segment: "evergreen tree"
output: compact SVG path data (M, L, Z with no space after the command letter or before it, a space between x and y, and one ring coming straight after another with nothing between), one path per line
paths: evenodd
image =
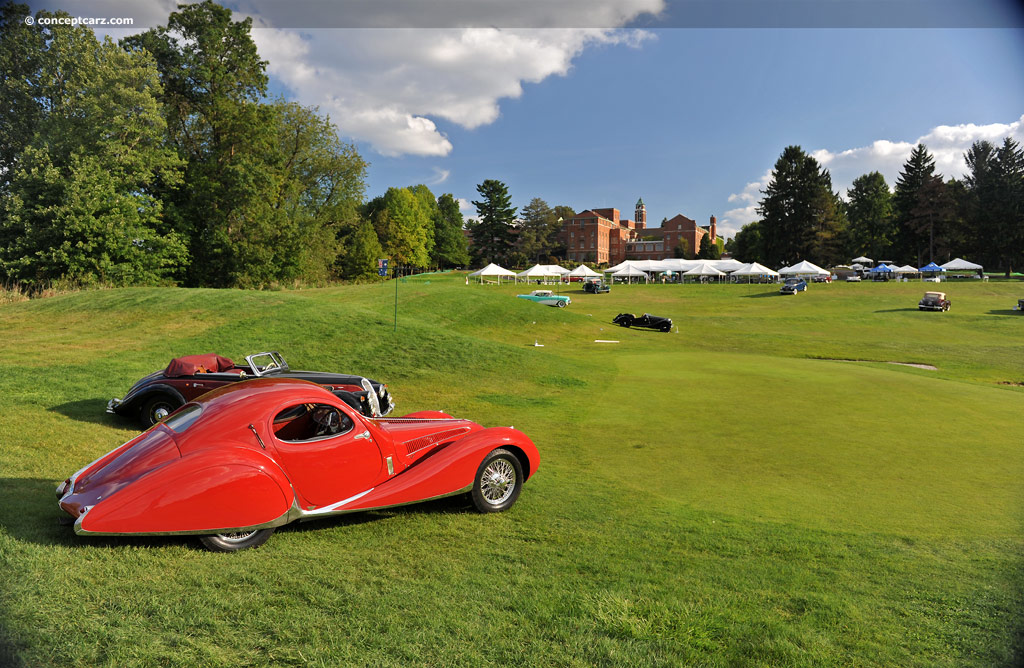
M464 221L458 202L452 194L442 194L437 201L438 214L435 220L434 237L435 242L432 259L437 266L445 268L465 266L469 264L469 256L466 238L463 232Z
M913 150L897 179L893 201L896 229L895 252L901 258L910 258L916 261L918 266L923 266L923 259L927 256L929 243L928 236L924 234L920 217L915 217L914 212L921 205L921 189L935 178L934 160L923 144L918 144Z
M1024 152L1016 141L1007 137L998 149L986 141L976 142L965 156L969 171L964 180L965 194L963 210L969 232L969 246L977 259L989 267L1006 272L1007 277L1014 268L1024 266Z
M770 182L758 207L762 220L760 226L763 261L776 266L793 263L805 259L821 263L831 262L839 258L845 219L837 194L832 192L830 174L798 146L788 146L775 164Z
M892 194L882 174L876 171L855 178L848 193L849 201L847 207L849 226L850 249L857 254L864 254L877 259L891 256L896 233L893 214Z
M482 200L472 202L476 208L479 216L479 223L473 227L473 252L478 262L483 263L504 261L512 251L512 226L516 213L516 208L512 207L506 185L498 180L488 179L476 187Z

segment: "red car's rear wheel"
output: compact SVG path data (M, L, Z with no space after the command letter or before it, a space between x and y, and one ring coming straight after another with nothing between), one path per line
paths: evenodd
M244 531L204 536L200 536L200 540L207 549L217 552L232 552L257 547L265 543L274 532L274 528Z

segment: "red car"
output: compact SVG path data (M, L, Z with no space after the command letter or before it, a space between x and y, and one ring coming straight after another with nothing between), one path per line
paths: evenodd
M234 551L263 544L278 526L295 521L406 504L468 492L480 512L504 511L514 504L525 481L538 471L538 449L524 433L509 427L489 428L433 410L396 417L369 418L320 385L297 379L262 378L226 385L189 402L155 426L76 472L57 488L59 504L78 535L143 535L194 534L213 551Z

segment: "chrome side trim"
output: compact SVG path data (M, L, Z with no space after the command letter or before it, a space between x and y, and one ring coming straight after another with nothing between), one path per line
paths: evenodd
M357 512L363 512L393 508L417 504L458 495L471 491L473 486L472 483L464 487L454 491L412 501L353 509L338 509L327 512L325 512L328 506L314 511L302 511L302 516L299 521L307 521L319 518ZM348 503L354 499L362 496L373 489L346 500L340 503Z
M303 517L321 515L335 512L337 508L359 499L373 491L376 488L371 488L341 501L313 510L302 510L300 507L300 511Z

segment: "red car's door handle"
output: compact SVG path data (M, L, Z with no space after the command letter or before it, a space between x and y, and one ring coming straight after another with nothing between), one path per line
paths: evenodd
M353 438L356 439L370 439L370 433L367 429L365 431L361 433L354 436Z

